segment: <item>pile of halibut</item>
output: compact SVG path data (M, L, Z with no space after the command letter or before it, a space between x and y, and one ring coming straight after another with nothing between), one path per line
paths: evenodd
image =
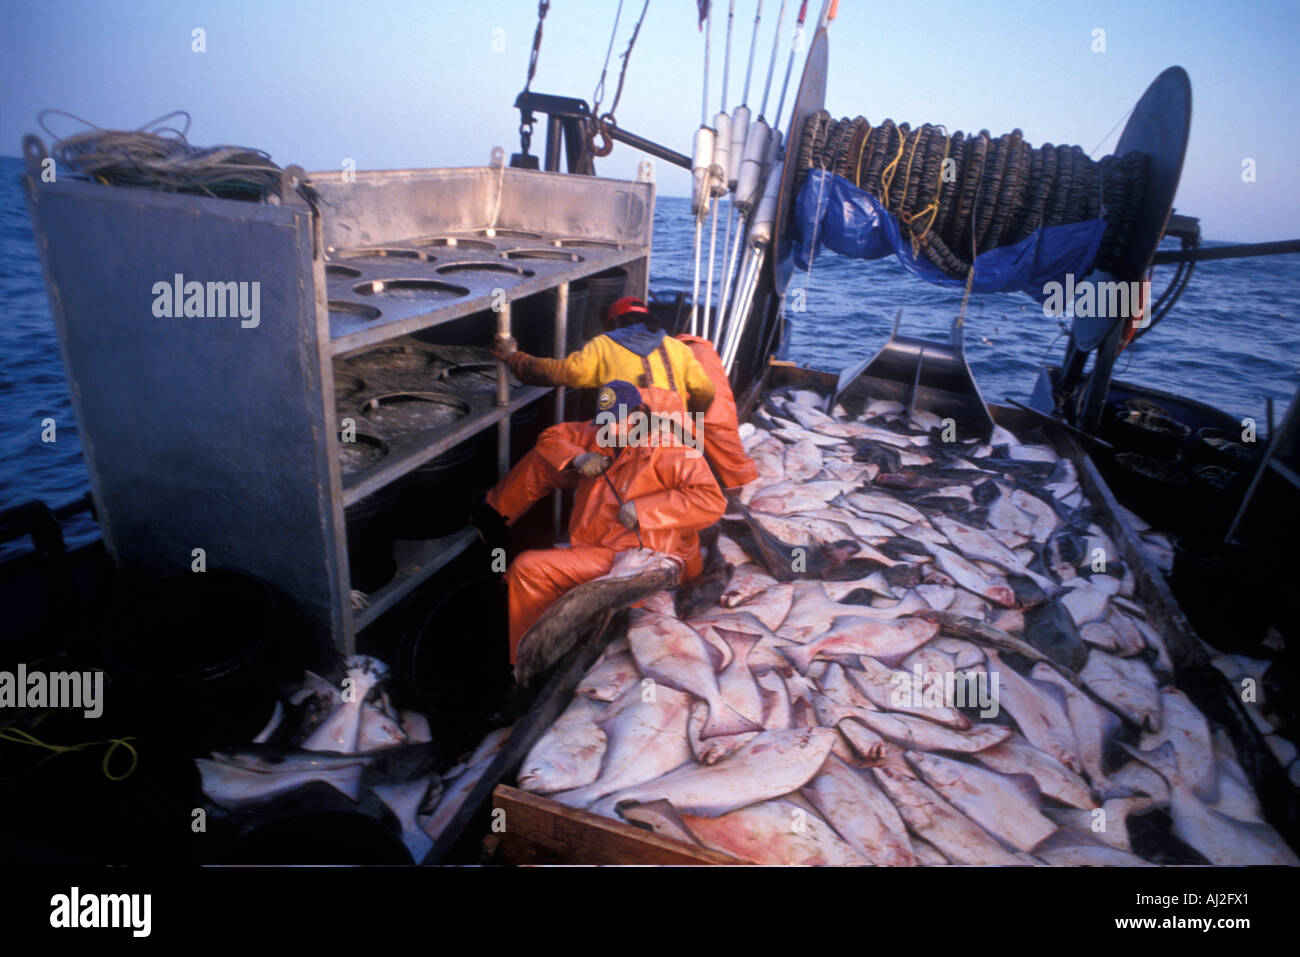
M230 812L258 812L292 802L304 789L328 786L367 813L383 818L385 806L400 826L401 838L416 863L420 863L461 807L512 729L492 730L462 762L438 775L434 769L444 764L425 715L415 711L395 708L386 690L391 671L384 661L356 654L344 660L341 687L308 670L301 686L276 707L269 725L248 745L195 758L203 793L216 806Z
M998 428L990 441L945 441L942 421L922 411L905 428L899 403L872 400L859 417L820 412L826 401L810 391L774 393L741 432L761 477L740 492L709 556L721 586L700 602L701 589L661 592L631 611L627 634L614 640L577 688L570 706L537 743L520 768L519 787L758 864L1143 864L1168 860L1131 842L1129 819L1160 811L1183 856L1219 864L1299 862L1264 817L1230 743L1171 682L1168 650L1134 598L1134 578L1092 515L1070 462Z

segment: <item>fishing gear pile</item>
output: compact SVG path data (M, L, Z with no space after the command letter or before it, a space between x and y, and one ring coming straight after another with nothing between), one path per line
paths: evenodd
M191 118L185 111L176 111L133 131L103 129L60 110L43 110L38 122L55 141L51 153L57 164L105 185L136 186L172 192L192 193L237 200L264 201L268 194L279 192L282 170L265 152L251 148L226 145L198 148L186 140ZM91 129L59 139L45 124L45 117L55 114L67 116ZM174 117L184 117L184 130L162 125Z
M1111 272L1123 261L1131 242L1148 179L1148 155L1135 151L1094 161L1078 146L1045 144L1036 148L1025 141L1019 128L995 138L986 130L970 136L928 123L916 129L886 119L874 128L864 116L836 121L823 109L807 119L798 148L795 187L798 191L811 168L833 172L869 193L895 216L917 255L923 254L948 276L961 279L969 275L973 249L976 254L1024 240L1041 227L1064 225L1104 217L1108 222L1094 265Z

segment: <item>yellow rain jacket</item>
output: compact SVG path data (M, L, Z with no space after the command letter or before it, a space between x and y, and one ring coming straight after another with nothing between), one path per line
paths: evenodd
M515 376L524 384L559 386L574 388L596 388L612 380L624 380L643 388L663 388L676 393L691 412L702 412L708 409L714 397L714 384L688 345L668 336L661 330L651 330L642 324L635 324L595 337L582 348L563 359L549 359L516 352L509 357L508 364Z

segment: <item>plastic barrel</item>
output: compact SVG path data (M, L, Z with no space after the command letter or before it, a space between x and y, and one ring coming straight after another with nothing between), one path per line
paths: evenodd
M1250 595L1268 587L1270 576L1267 568L1261 568L1244 546L1218 541L1178 538L1173 542L1174 558L1170 587L1197 634L1214 647L1229 653L1260 653L1260 643L1269 624L1270 604L1264 600L1230 600L1231 596Z
M1106 480L1119 500L1156 528L1178 532L1186 518L1189 492L1189 475L1182 468L1149 457L1130 453L1119 453L1113 457L1113 465L1105 471Z
M232 570L216 569L200 573L186 572L164 578L131 594L115 612L101 638L101 654L114 681L107 707L122 708L128 717L121 723L131 725L141 737L173 739L192 746L194 752L245 742L265 726L275 705L266 659L277 618L276 600L270 588L257 578Z
M583 341L588 340L604 332L604 320L610 306L618 299L627 294L628 272L624 267L614 267L593 275L583 280L580 285L586 290L586 317L583 323Z
M555 357L554 340L554 321L558 292L552 288L513 302L511 306L511 331L521 350L532 355ZM580 348L590 338L604 330L598 329L593 333L588 332L589 290L581 281L570 284L566 324L566 355Z
M404 640L400 656L399 678L405 690L433 720L437 728L434 738L454 740L495 710L505 689L508 667L507 630L505 585L498 576L482 576L448 582L430 593L427 616L422 626Z
M1134 453L1162 462L1170 462L1178 457L1191 432L1190 427L1166 414L1129 409L1122 406L1113 412L1112 442L1122 451Z
M540 433L540 425L539 416L543 403L551 404L554 400L544 397L517 410L511 417L511 446L513 458L517 459L534 446Z
M1242 443L1240 430L1232 431L1209 427L1197 429L1192 446L1192 458L1199 465L1216 466L1233 471L1247 468L1256 455L1256 448Z
M388 583L396 572L393 550L394 535L393 526L394 509L400 496L396 484L387 486L347 508L345 513L349 569L352 589L370 593Z
M475 480L473 464L477 459L482 442L471 440L460 444L406 475L398 484L399 492L393 515L392 531L396 539L432 539L453 533L467 524L478 484Z

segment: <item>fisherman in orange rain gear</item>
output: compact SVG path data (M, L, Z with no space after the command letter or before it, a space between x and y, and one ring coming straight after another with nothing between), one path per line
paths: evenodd
M723 489L736 489L758 477L757 469L745 453L739 437L736 406L723 364L709 340L685 334L669 338L653 319L644 302L630 295L613 302L605 319L608 331L563 360L534 357L519 351L512 337L494 341L493 354L507 362L512 372L525 384L563 386L575 388L594 387L612 379L621 379L645 386L665 387L676 392L692 413L703 416L697 435L703 442L704 452Z
M494 355L507 363L512 373L524 384L578 388L596 388L615 379L630 382L640 387L657 387L676 392L691 413L703 412L709 408L715 393L715 383L700 365L690 348L667 335L640 299L625 296L611 305L605 323L607 331L562 360L537 357L519 351L513 337L497 338L492 347Z
M736 489L758 478L759 474L756 466L746 453L738 432L738 416L736 404L724 366L710 340L682 332L674 338L688 345L697 360L715 385L714 399L704 415L700 430L705 454L723 489Z
M643 545L647 548L676 556L684 562L683 581L703 571L698 532L720 520L727 503L701 454L678 395L654 387L639 389L625 381L613 381L599 391L595 421L560 423L545 430L532 450L488 494L486 503L510 525L556 488L576 491L569 529L570 547L526 551L515 558L507 572L510 662L516 663L519 640L550 605L567 591L610 571L618 552ZM684 423L684 427L660 428L664 422Z

